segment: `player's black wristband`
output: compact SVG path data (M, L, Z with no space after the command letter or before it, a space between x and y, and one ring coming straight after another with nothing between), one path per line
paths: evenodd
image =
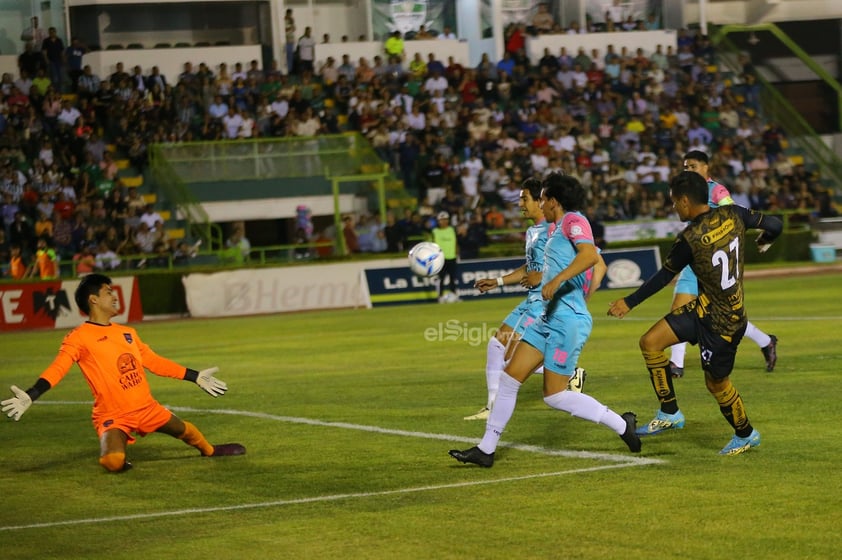
M45 379L39 378L33 386L26 391L27 395L30 397L33 402L39 398L43 394L49 390L53 386Z
M188 368L186 368L185 374L183 378L184 380L194 382L194 383L197 381L199 373L198 371Z

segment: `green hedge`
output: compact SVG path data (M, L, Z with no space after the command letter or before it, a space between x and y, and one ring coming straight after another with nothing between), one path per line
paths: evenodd
M184 270L177 271L154 273L146 273L137 276L141 297L142 308L145 315L186 314L187 310L185 291L181 280Z
M815 239L814 232L807 230L796 230L789 232L784 232L766 253L760 253L754 240L755 235L759 235L759 233L748 236L745 251L745 262L749 264L778 262L785 261L807 261L811 259L811 254L809 246ZM607 249L623 249L655 245L659 247L662 260L666 257L674 241L673 239L659 239L655 240L634 241L610 243Z

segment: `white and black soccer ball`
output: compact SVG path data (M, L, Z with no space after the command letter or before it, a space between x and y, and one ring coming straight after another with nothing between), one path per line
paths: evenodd
M410 270L415 274L422 277L429 277L437 275L443 268L445 261L445 257L441 249L436 243L430 242L421 242L414 246L410 251L408 257Z

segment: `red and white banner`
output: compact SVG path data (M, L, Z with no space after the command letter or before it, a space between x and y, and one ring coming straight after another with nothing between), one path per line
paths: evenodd
M63 329L75 327L87 320L87 316L80 312L74 300L74 293L81 280L73 280L16 284L0 284L0 331L7 331L40 328L56 328ZM116 323L127 323L141 321L143 317L140 295L136 277L121 277L113 279L112 287L118 299L118 314L113 318Z

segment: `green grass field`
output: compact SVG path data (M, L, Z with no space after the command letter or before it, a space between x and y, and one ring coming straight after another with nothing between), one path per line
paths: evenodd
M634 457L614 432L545 407L538 375L527 381L492 470L462 465L447 456L447 449L468 447L482 435L484 424L461 420L485 403L485 342L517 299L214 320L169 321L137 325L141 337L161 354L197 369L217 364L230 392L215 401L193 384L151 376L156 398L196 424L212 442L240 441L249 448L245 457L210 459L168 436L153 434L128 450L135 469L119 476L106 474L97 463L98 441L90 423L90 392L77 369L16 422L0 421L0 540L3 559L195 559L448 558L765 559L838 558L842 549L842 408L840 404L842 281L837 274L747 282L749 316L761 328L779 336L779 362L774 374L765 373L761 353L749 339L742 343L733 377L764 443L736 458L716 454L733 433L704 387L695 347L688 350L686 375L675 384L687 428L644 440L643 453ZM667 289L620 321L604 316L609 302L627 292L597 292L591 305L596 325L580 362L590 372L585 390L619 412L634 410L645 423L658 406L636 344L640 335L668 309L670 294ZM1 334L0 393L6 398L11 383L28 388L58 349L63 331ZM450 324L456 340L437 340Z

